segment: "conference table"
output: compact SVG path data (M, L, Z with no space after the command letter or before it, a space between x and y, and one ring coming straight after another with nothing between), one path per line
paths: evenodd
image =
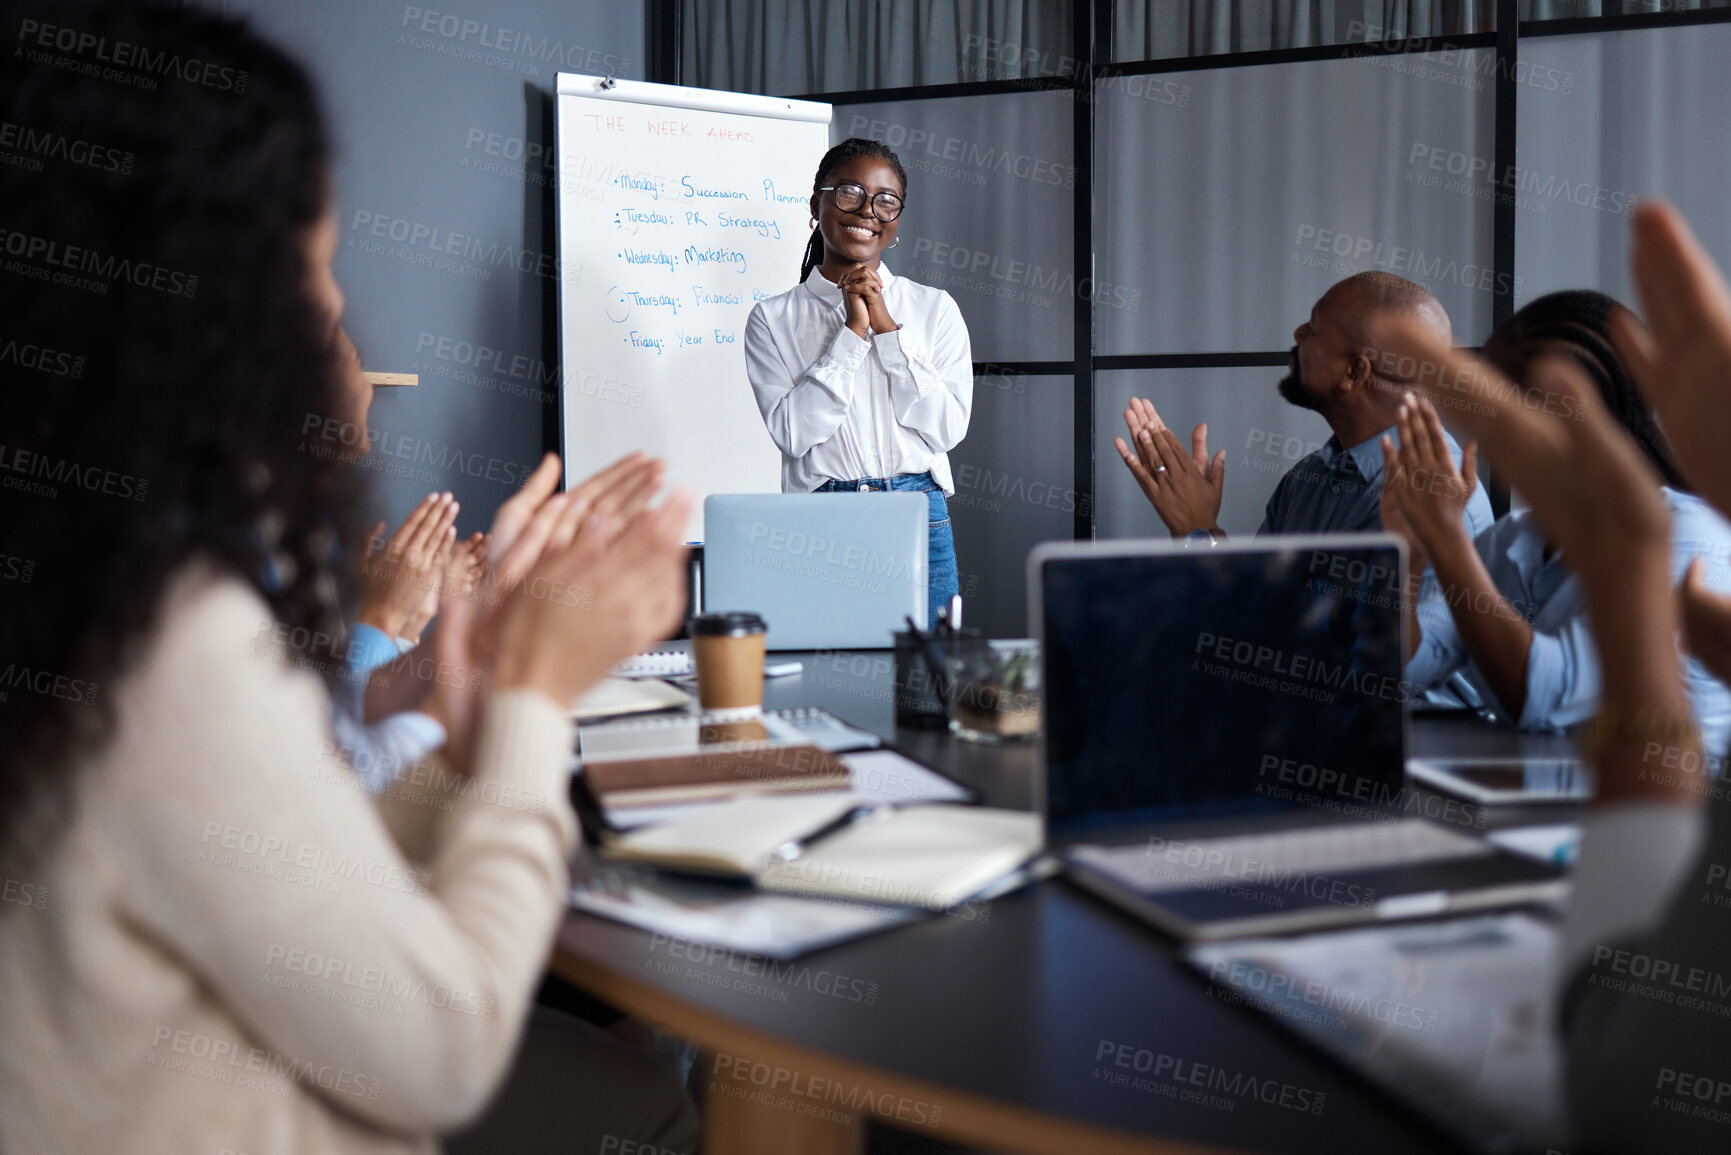
M678 942L573 910L557 933L552 971L628 1014L697 1043L709 1065L702 1075L706 1155L863 1152L868 1116L902 1131L973 1149L1060 1153L1263 1151L1307 1155L1349 1152L1447 1152L1461 1149L1449 1136L1259 1012L1229 1000L1181 962L1174 941L1054 877L982 905L974 904L777 964ZM766 708L819 706L979 792L988 805L1031 809L1037 769L1033 746L976 746L942 732L895 727L891 654L837 651L785 655L803 661L802 673L766 683ZM1570 749L1562 737L1518 734L1469 719L1414 719L1412 755L1552 754ZM1499 813L1491 825L1560 819L1555 806L1539 814Z

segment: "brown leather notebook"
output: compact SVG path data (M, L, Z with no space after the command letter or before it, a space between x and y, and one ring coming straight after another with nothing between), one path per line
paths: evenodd
M813 745L796 745L586 764L582 772L589 791L603 808L612 808L715 800L751 793L816 791L847 788L851 772L837 757Z

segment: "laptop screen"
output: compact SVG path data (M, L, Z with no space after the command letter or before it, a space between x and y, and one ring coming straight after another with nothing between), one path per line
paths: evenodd
M1060 546L1038 560L1046 700L1047 815L1053 833L1169 818L1318 806L1351 814L1356 805L1386 804L1399 794L1404 772L1404 702L1411 692L1402 680L1401 555L1391 539L1335 537L1193 550L1146 545L1084 549Z

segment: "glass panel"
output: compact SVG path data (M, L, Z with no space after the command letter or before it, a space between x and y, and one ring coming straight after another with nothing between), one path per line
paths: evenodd
M684 0L679 17L684 84L725 90L788 95L830 93L976 81L1075 75L1080 69L1073 43L1072 5L1060 0L813 0Z
M1484 180L1493 156L1494 57L1489 53L1448 51L1420 75L1394 70L1421 60L1416 56L1392 56L1109 78L1099 84L1097 302L1097 348L1104 354L1285 350L1321 292L1350 273L1379 268L1428 287L1449 311L1457 335L1482 334L1489 326L1493 293L1491 188Z
M1611 15L1633 15L1731 7L1731 0L1519 0L1518 11L1519 19L1540 21Z
M1495 0L1441 0L1437 2L1391 0L1117 0L1114 6L1113 57L1121 62L1428 37L1454 36L1495 30Z
M1723 64L1731 50L1731 24L1540 38L1521 43L1521 63L1536 73L1547 69L1571 78L1573 94L1566 99L1530 100L1523 96L1518 105L1520 167L1506 179L1519 195L1516 232L1517 299L1521 301L1561 288L1597 288L1636 306L1629 270L1630 214L1637 199L1659 195L1675 203L1719 263L1731 263L1731 219L1724 213L1725 189L1731 185L1731 126L1720 112L1731 106L1731 73Z
M960 589L966 604L964 622L997 637L1026 636L1025 560L1030 549L1042 540L1071 540L1079 497L1074 488L1073 449L1073 376L994 375L976 377L970 433L950 455L957 492L949 500L957 552Z
M834 141L857 135L882 140L899 154L909 175L908 202L899 223L898 247L884 259L893 272L948 291L968 323L975 361L1070 360L1074 354L1072 94L1056 91L837 106L830 130Z
M1220 526L1231 535L1252 535L1262 522L1265 505L1281 476L1298 460L1327 441L1331 430L1318 414L1289 405L1277 395L1276 385L1286 372L1281 366L1190 369L1128 370L1096 374L1097 533L1099 537L1165 537L1169 534L1113 446L1113 438L1126 435L1122 415L1132 395L1150 398L1162 417L1187 445L1194 426L1208 423L1210 453L1228 450Z

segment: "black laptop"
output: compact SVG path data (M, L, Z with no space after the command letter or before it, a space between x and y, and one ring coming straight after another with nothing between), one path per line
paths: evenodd
M1201 942L1515 905L1561 896L1568 883L1560 867L1514 855L1485 841L1473 827L1430 821L1405 777L1408 708L1423 693L1402 681L1404 551L1392 536L1277 537L1194 548L1168 541L1044 544L1029 556L1030 631L1042 642L1046 721L1041 741L1048 844L1062 852L1070 880L1179 937Z

